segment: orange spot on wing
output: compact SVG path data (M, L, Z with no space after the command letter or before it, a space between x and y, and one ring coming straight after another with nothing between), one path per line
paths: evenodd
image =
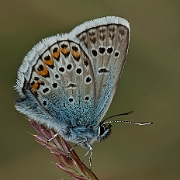
M35 83L32 85L31 84L33 91L34 91L38 89L39 87L39 83L37 83L39 82Z
M57 59L58 58L59 58L60 53L60 49L57 50L57 51L53 53L53 57Z
M72 50L72 55L76 58L78 58L80 55L80 51L76 51Z
M50 59L46 60L47 59L44 59L44 63L47 65L51 65L50 66L54 64L53 58L51 56Z
M61 48L61 51L64 55L70 52L70 49Z
M36 71L39 75L44 76L48 76L49 72L46 66L44 65L43 64L43 69L42 70L38 70Z

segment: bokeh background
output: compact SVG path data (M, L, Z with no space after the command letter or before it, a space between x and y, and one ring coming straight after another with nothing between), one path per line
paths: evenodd
M102 180L107 180L111 179L122 180L180 180L180 174L180 82L180 1L176 0L161 0L157 1L145 0L68 0L32 0L28 1L22 0L0 0L0 78L1 82L0 91L0 100L1 104L0 113L0 135L1 139L0 146L0 180L25 180L64 179L68 180L73 179L57 168L51 161L56 162L52 155L44 148L35 142L33 137L26 132L34 133L33 128L29 124L23 115L19 114L14 108L14 99L18 96L13 90L13 85L15 84L17 71L26 53L42 38L64 32L68 32L76 26L85 21L109 15L113 15L126 18L130 22L131 28L131 40L127 63L115 97L106 117L112 115L133 110L136 112L126 117L121 117L128 120L135 121L152 121L155 123L150 126L140 126L124 124L114 124L112 133L108 140L93 145L94 150L93 157L93 172ZM82 159L86 151L80 147L76 147L76 151Z

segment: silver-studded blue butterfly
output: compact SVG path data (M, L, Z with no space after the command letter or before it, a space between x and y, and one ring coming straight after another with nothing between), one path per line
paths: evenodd
M105 115L110 105L114 95L125 64L130 38L130 29L128 21L122 18L113 16L110 16L86 22L76 27L69 34L60 34L44 39L32 48L32 49L25 57L18 71L18 75L17 82L15 87L21 97L15 101L15 106L18 111L24 114L34 121L44 124L49 128L52 128L66 140L80 145L89 151L93 151L91 145L94 141L100 141L108 136L111 130L111 124L103 123L102 119Z

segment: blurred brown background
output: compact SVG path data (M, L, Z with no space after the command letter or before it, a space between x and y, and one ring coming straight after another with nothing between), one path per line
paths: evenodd
M14 100L17 96L13 89L16 79L16 73L26 53L42 38L64 32L68 32L76 26L88 20L109 15L113 15L126 18L130 22L131 28L131 40L127 63L115 97L106 117L115 114L133 110L136 112L126 117L121 117L133 121L152 121L155 123L150 126L141 126L122 124L114 124L112 133L108 140L93 145L94 150L93 157L93 169L95 174L102 180L107 180L111 179L120 180L179 180L180 178L180 105L180 85L179 81L180 75L180 1L176 0L161 0L157 1L145 0L74 0L53 0L49 1L41 0L33 0L29 1L19 0L14 1L10 0L5 1L0 0L0 73L1 84L0 88L1 102L0 115L1 113L0 126L1 143L0 152L0 179L3 180L36 180L63 179L70 180L71 178L55 166L51 161L56 162L50 153L44 148L35 142L33 137L25 132L35 132L25 118L14 109ZM76 151L82 159L86 151L80 147L77 147Z

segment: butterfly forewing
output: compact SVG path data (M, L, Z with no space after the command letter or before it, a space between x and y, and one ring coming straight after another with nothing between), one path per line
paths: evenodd
M121 18L113 17L104 18L95 20L94 21L90 21L88 27L83 29L85 23L74 29L77 34L77 36L80 40L86 47L91 57L91 62L93 67L93 71L95 79L95 99L96 117L100 120L104 115L109 107L115 92L117 84L119 80L122 73L126 58L129 42L129 26L128 22ZM80 28L82 32L78 32Z

